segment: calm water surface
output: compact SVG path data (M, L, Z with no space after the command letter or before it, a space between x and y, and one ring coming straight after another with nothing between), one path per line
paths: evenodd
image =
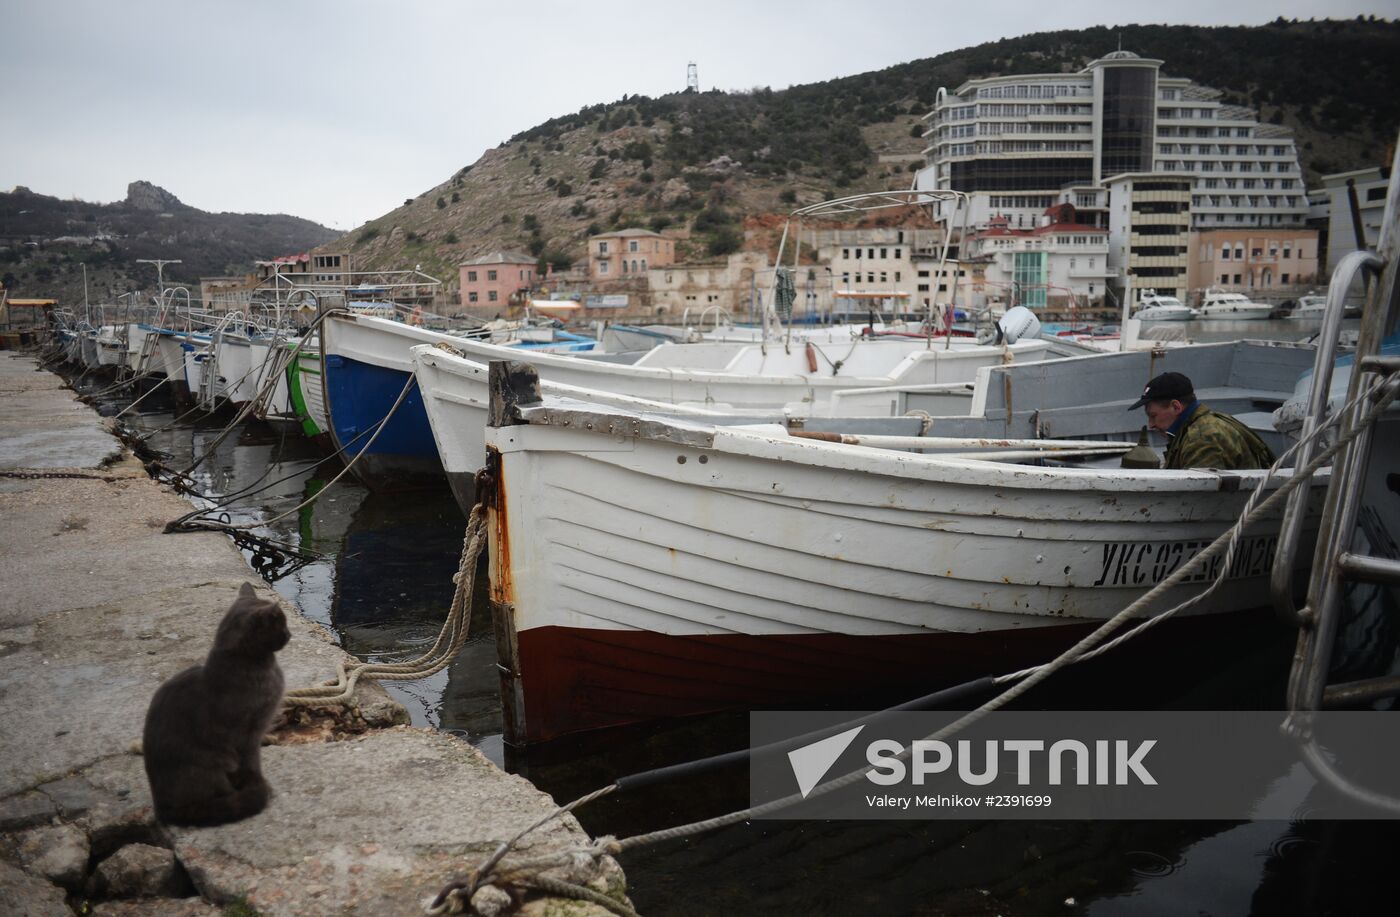
M1400 823L933 821L924 823L774 822L743 825L629 854L623 860L634 901L643 914L1169 915L1396 914L1394 863L1400 851ZM448 492L387 497L368 493L346 476L316 502L261 532L316 554L316 559L273 583L278 592L331 631L347 650L366 659L393 661L410 658L431 645L446 613L460 554L464 519ZM725 714L564 740L525 755L503 745L494 649L488 621L478 619L463 654L446 670L418 684L385 683L417 723L461 734L506 768L526 776L562 803L625 774L743 747L749 738L746 713ZM1067 672L1027 696L1021 706L1078 709L1272 709L1281 701L1293 635L1264 615L1226 627L1217 642L1168 659L1143 639L1129 653ZM193 474L200 492L217 499L247 488L266 488L226 509L233 522L271 519L318 491L340 470L297 434L254 423L234 433ZM599 801L577 813L590 833L625 836L726 812L747 805L747 773L741 769ZM206 452L227 418L175 418L167 408L127 419L179 469ZM1300 770L1279 776L1272 789L1304 805L1312 779ZM1252 323L1250 327L1281 324L1289 337L1301 323ZM126 403L107 401L103 412L113 414Z

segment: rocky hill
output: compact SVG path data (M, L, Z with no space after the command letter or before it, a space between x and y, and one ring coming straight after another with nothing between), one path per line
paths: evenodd
M131 289L154 289L156 276L153 266L135 263L142 258L179 259L182 263L165 267L166 280L195 286L200 277L248 273L256 260L307 250L336 238L338 233L310 221L285 215L210 213L186 205L168 191L142 180L129 184L126 200L106 205L39 195L22 186L0 196L0 278L13 296L54 297L67 304L83 302L83 264L87 267L90 300L106 302Z
M939 86L955 87L967 79L998 74L1076 70L1119 46L1164 61L1163 72L1223 90L1227 100L1257 107L1264 120L1289 126L1295 133L1310 184L1319 174L1378 164L1400 125L1400 23L1369 18L1343 21L1283 21L1256 27L1129 26L1043 33L994 42L869 73L778 91L681 93L655 98L635 96L582 109L521 132L440 183L325 248L352 249L361 268L421 267L454 284L459 262L498 249L524 250L559 266L582 256L587 235L605 229L642 226L678 236L678 256L692 258L723 254L745 245L745 230L772 224L772 215L837 194L909 185L923 147L921 118L931 109Z

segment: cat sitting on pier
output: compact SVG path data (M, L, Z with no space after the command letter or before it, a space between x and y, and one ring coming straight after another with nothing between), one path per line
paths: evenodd
M284 613L276 602L259 599L247 582L221 622L206 661L174 676L157 689L146 715L143 737L143 756L157 819L164 824L209 826L241 820L262 811L273 793L261 774L260 743L278 713L285 683L274 654L290 640Z

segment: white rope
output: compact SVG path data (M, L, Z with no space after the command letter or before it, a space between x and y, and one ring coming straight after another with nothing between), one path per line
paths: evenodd
M374 663L342 660L337 664L337 679L317 685L289 690L283 700L286 706L319 706L343 704L352 698L358 680L365 678L380 680L416 680L427 677L443 669L456 657L466 640L470 624L471 601L477 562L485 543L485 513L479 503L472 511L467 523L459 569L453 578L456 587L446 620L432 647L417 659L400 663Z

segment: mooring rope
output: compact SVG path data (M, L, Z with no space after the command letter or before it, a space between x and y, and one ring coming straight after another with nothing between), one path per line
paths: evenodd
M293 689L287 692L284 702L287 706L320 706L344 704L352 698L357 681L363 677L378 680L415 680L427 677L443 669L458 655L467 638L470 624L471 601L478 559L485 545L485 511L479 503L473 509L467 521L459 569L453 578L456 587L446 620L432 647L417 659L400 663L338 662L336 679L313 686Z
M315 502L345 476L368 451L404 401L416 382L416 376L410 375L389 411L378 423L373 434L356 455L323 487L314 494L294 507L269 519L241 524L218 523L193 517L210 510L202 510L194 514L189 514L167 525L166 531L201 529L224 531L244 531L268 526L293 515Z
M1271 510L1293 490L1306 483L1343 448L1363 432L1400 396L1400 386L1395 379L1382 379L1362 391L1313 432L1312 439L1335 427L1343 431L1336 441L1261 501L1255 502L1287 456L1293 454L1303 441L1288 450L1267 472L1254 489L1238 521L1193 558L1050 662L994 679L999 683L1019 681L926 738L925 742L946 739L1021 696L1062 669L1118 645L1159 620L1206 597L1227 577L1234 549L1247 522ZM508 841L463 880L450 881L424 909L428 914L459 913L474 891L489 883L521 884L517 874L526 868L543 869L561 865L572 855L617 855L632 849L701 834L784 809L803 800L836 791L865 777L872 768L863 768L818 785L805 795L796 794L719 816L621 839L611 839L537 860L502 865L506 853L537 827L587 802L621 789L616 782L563 806ZM1109 643L1100 643L1172 588L1198 571L1223 551L1228 551L1220 576L1202 594L1171 609ZM1342 428L1342 422L1356 405L1379 394L1375 401L1350 427ZM907 759L911 744L895 757Z
M168 374L147 391L128 405L115 415L112 416L114 421L131 410L170 381ZM148 373L147 376L152 374Z

